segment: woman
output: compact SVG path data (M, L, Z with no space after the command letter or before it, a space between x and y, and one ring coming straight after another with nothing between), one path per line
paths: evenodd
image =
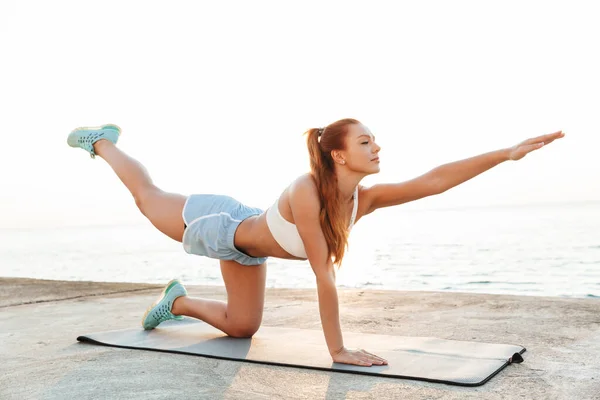
M386 360L363 350L351 350L344 346L340 325L334 265L339 266L343 258L349 231L357 220L380 208L396 205L442 193L507 160L517 160L564 135L561 131L527 140L515 146L440 166L419 177L405 182L364 187L359 184L365 176L379 172L379 147L370 131L356 119L343 119L321 128L306 131L310 158L311 172L296 178L267 211L243 205L231 197L218 195L196 195L186 196L165 192L155 186L144 167L115 146L121 131L116 125L106 125L96 128L78 128L69 134L68 145L88 150L92 157L99 155L109 164L132 194L138 207L154 226L169 237L182 243L186 252L219 259L227 294L227 303L189 297L180 281L172 280L154 304L150 306L142 320L145 329L152 329L165 320L188 316L202 320L234 337L251 337L260 327L263 312L267 257L309 261L316 277L320 315L327 346L334 362L366 366L387 364Z

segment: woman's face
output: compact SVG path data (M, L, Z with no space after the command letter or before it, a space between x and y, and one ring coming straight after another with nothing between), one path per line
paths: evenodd
M360 172L367 175L377 173L380 171L378 154L381 148L375 141L375 138L366 126L359 124L353 124L348 127L346 139L346 150L339 153L338 156L342 158L345 162L345 166L356 172Z

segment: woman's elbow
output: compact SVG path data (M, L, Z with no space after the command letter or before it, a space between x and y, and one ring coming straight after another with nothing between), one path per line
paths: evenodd
M332 269L332 271L324 271L321 273L315 274L316 276L316 283L318 287L323 287L334 286L335 288L335 273Z

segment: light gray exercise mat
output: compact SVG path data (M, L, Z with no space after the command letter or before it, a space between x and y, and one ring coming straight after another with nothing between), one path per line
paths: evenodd
M167 321L154 330L132 329L101 332L77 337L77 341L124 348L168 352L247 362L331 371L420 380L466 386L481 386L509 364L523 361L520 355L526 350L521 346L438 339L430 337L411 337L344 332L344 342L347 347L364 349L386 359L389 365L365 367L333 363L327 349L322 331L286 328L263 327L250 339L232 338L203 322L190 319L179 321Z

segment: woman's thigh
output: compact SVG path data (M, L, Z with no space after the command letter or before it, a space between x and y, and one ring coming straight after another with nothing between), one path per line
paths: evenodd
M183 195L174 193L169 193L156 188L151 188L142 194L138 201L138 206L142 212L156 228L166 235L175 240L181 242L184 230L184 223L182 213L187 197Z
M260 326L262 319L265 293L266 275L267 264L265 263L255 266L251 266L243 265L237 262L228 260L220 260L221 270L227 292L227 317L230 321L241 329L246 335L250 336L256 332Z

